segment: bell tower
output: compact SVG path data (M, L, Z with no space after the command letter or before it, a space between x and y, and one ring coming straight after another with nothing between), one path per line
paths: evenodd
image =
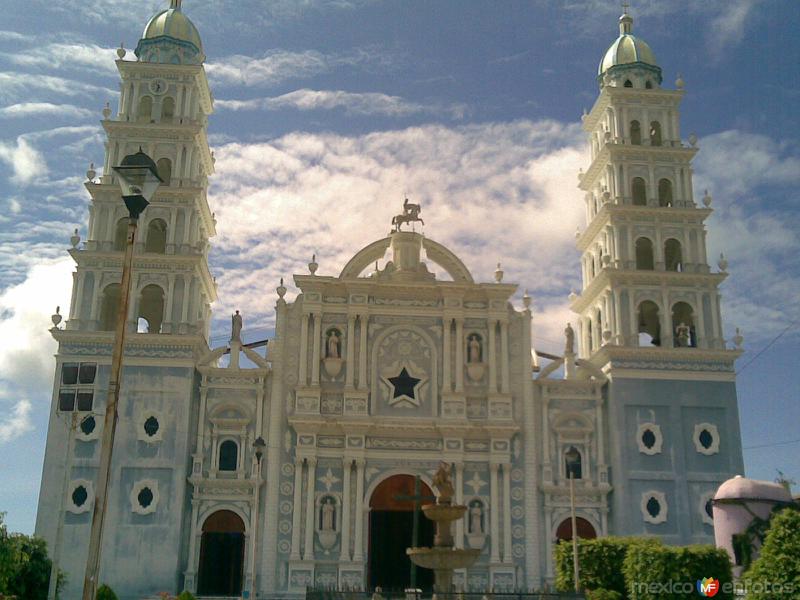
M618 535L656 534L670 543L708 543L713 535L707 502L718 485L743 469L733 361L740 355L740 336L734 339L738 349L726 349L720 311L720 286L727 276L724 257L714 271L708 265L705 222L712 212L708 192L698 202L693 194L691 162L698 151L695 135L682 142L679 112L685 84L679 75L675 90L662 88L662 72L649 45L633 34L633 17L626 12L619 18L619 35L602 57L598 70L599 97L582 122L591 146L591 164L579 176L579 186L585 193L587 227L576 236L582 256L582 291L571 296L573 310L579 315L580 356L609 377L604 399L608 413L609 463L613 492L609 532Z
M135 51L137 61L124 60L125 49L118 49L121 94L116 116L107 104L102 123L107 135L103 175L98 179L93 168L88 171L86 186L91 196L88 238L82 250L75 246L71 253L77 264L68 330L113 331L119 293L119 280L126 233L126 213L112 168L127 155L142 150L154 160L163 183L141 219L137 240L131 306L128 316L130 330L138 332L208 336L211 303L216 299L215 285L208 266L209 238L215 236L215 221L207 202L208 176L214 172L214 159L207 142L207 121L213 109L213 101L202 63L204 56L198 31L180 9L180 1L173 0L169 9L160 12L149 21Z

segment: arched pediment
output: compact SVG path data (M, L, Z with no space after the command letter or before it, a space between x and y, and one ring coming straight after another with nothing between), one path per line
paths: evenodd
M473 277L462 261L451 251L441 244L427 238L423 238L422 245L426 252L427 258L438 265L447 272L454 282L461 283L474 283ZM351 279L358 278L360 274L372 264L384 256L391 243L391 238L387 237L376 241L363 248L346 264L339 277L341 279Z

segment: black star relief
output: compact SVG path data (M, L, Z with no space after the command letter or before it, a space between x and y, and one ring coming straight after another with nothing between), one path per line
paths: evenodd
M402 396L406 396L412 399L415 399L415 387L421 380L410 375L405 367L403 367L399 375L388 379L394 387L393 399L398 398Z

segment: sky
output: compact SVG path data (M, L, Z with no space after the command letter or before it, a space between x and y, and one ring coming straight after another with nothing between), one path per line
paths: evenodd
M568 311L568 292L580 287L575 231L586 226L576 173L590 160L579 117L597 98L596 64L618 34L619 3L605 0L213 0L184 0L183 10L199 28L207 57L206 69L216 102L208 133L217 161L208 199L219 223L210 261L220 289L212 330L212 345L225 342L233 309L243 311L246 340L264 339L274 324L275 288L285 276L292 298L291 274L307 272L307 262L316 253L320 275L335 275L361 247L385 235L405 196L423 205L424 234L452 248L479 281L491 281L498 261L509 280L533 296L535 347L556 354L563 348L563 325L576 317ZM680 72L687 85L681 112L683 139L695 132L700 150L694 162L695 196L709 189L715 211L708 221L710 265L724 251L730 275L722 287L724 332L729 341L740 327L746 351L737 362L740 415L747 476L773 480L779 471L800 482L800 373L800 259L798 188L800 181L800 58L799 13L795 0L633 0L634 32L652 45L669 89ZM88 163L103 164L102 106L119 100L115 50L123 41L128 61L148 18L169 3L165 0L4 0L0 39L0 507L11 530L33 532L53 377L55 345L48 331L55 306L68 313L73 265L65 250L76 227L85 239L89 197L83 186Z

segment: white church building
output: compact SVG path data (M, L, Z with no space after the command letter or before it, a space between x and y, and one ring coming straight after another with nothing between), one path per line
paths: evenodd
M404 226L358 250L337 277L316 275L316 263L293 280L300 293L290 302L282 281L275 294L275 334L264 351L243 346L237 316L228 345L209 348L209 330L216 287L207 258L216 223L207 203L208 179L215 169L206 131L214 104L205 73L202 39L176 0L149 21L135 51L137 60L118 59L121 95L117 110L105 109L106 153L102 175L87 174L91 203L84 241L73 237L74 279L70 312L64 324L51 330L59 345L36 530L68 578L63 599L79 598L85 570L128 216L112 168L140 148L154 159L164 182L140 220L100 575L123 600L139 600L186 589L202 596L249 597L301 594L309 587L343 589L402 588L408 585L414 489L429 497L432 475L441 461L451 462L456 499L470 508L455 530L455 546L483 550L474 566L456 573L455 586L475 591L537 589L553 582L553 545L571 537L568 472L574 474L579 536L655 535L672 544L714 543L710 500L721 483L743 470L734 369L740 350L725 345L719 297L727 266L709 267L705 242L711 197L696 200L691 183L696 139L682 142L679 114L683 83L666 90L653 52L633 33L631 15L620 17L620 33L598 65L599 96L582 122L591 146L591 161L580 174L588 224L579 237L583 290L570 298L576 325L567 329L563 356L537 356L528 294L518 307L511 301L517 289L498 269L494 281L478 283L454 251ZM430 546L433 529L422 518L418 543ZM416 583L429 587L429 572L419 571ZM413 221L417 207L408 205L403 214Z

